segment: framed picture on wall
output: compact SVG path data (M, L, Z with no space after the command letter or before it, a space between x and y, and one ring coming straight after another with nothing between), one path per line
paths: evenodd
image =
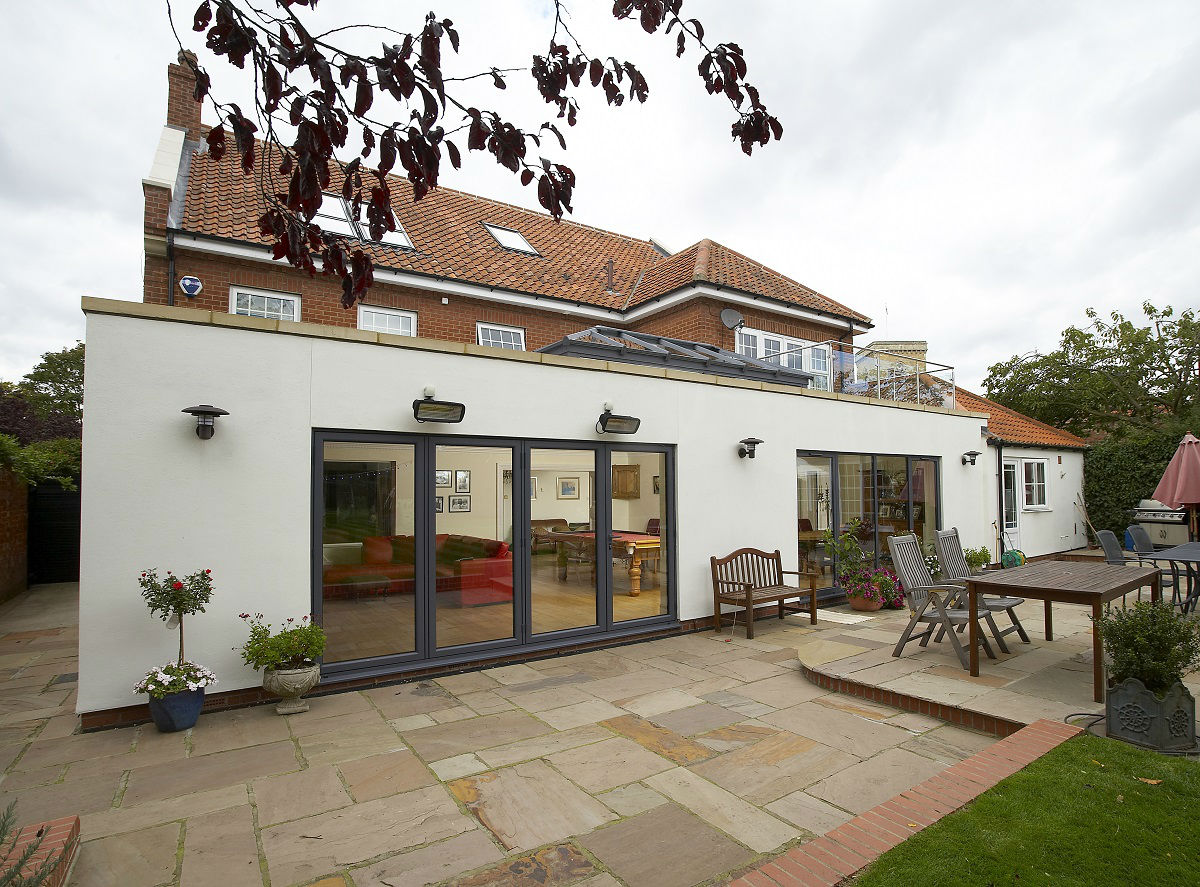
M450 487L452 484L452 476L453 472L450 470L435 470L435 487Z
M657 475L652 477L652 485L653 493L657 495L661 494L661 476Z
M537 500L538 480L536 475L531 475L530 480L530 500Z
M470 470L463 470L462 469L454 471L454 492L459 493L470 493L470 486L471 474ZM468 508L462 510L470 510ZM451 510L454 510L452 506Z
M435 513L443 513L444 507L444 496L436 496L435 499Z
M449 498L449 507L448 509L450 513L463 512L471 512L471 497L468 495L451 495Z
M913 503L913 517L914 521L923 521L924 517L924 503Z
M558 499L580 499L579 489L580 479L578 476L558 476Z

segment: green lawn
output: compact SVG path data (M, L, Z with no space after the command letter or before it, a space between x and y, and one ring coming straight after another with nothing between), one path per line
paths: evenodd
M1200 761L1163 756L1112 740L1083 736L1070 740L976 799L973 803L924 830L880 858L852 883L857 887L970 885L976 887L1053 884L1057 887L1107 885L1175 885L1200 883ZM1156 785L1138 780L1162 780Z

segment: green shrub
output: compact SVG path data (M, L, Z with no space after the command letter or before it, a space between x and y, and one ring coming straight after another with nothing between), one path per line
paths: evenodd
M297 622L294 618L288 618L284 627L277 633L272 634L272 624L262 623L263 614L240 614L250 625L250 636L241 649L243 662L257 670L267 669L276 670L300 668L314 664L324 651L326 639L323 629L305 616Z
M1140 499L1151 497L1186 429L1175 422L1160 430L1108 438L1095 444L1085 453L1084 476L1084 493L1089 519L1095 528L1112 530L1120 540L1133 519L1133 511Z
M1170 604L1141 601L1128 608L1115 609L1109 605L1104 615L1095 624L1111 662L1110 675L1118 683L1128 678L1137 678L1153 693L1161 695L1186 674L1200 666L1200 621L1196 617L1176 614Z
M987 547L972 548L965 549L963 553L968 566L973 572L977 572L990 563L991 559L990 551Z

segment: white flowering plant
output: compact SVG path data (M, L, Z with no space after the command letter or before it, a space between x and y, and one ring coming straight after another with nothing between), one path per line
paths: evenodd
M160 667L151 669L142 680L134 686L134 692L149 694L152 698L159 699L175 693L202 689L217 682L216 676L209 669L190 661L185 660L177 662L172 661Z

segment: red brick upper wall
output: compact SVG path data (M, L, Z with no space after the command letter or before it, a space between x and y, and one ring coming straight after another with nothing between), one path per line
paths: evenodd
M202 105L194 99L195 80L191 68L184 64L185 58L189 58L194 65L197 57L192 53L184 51L179 54L179 62L168 66L168 94L166 123L186 129L186 139L195 140L200 139Z

